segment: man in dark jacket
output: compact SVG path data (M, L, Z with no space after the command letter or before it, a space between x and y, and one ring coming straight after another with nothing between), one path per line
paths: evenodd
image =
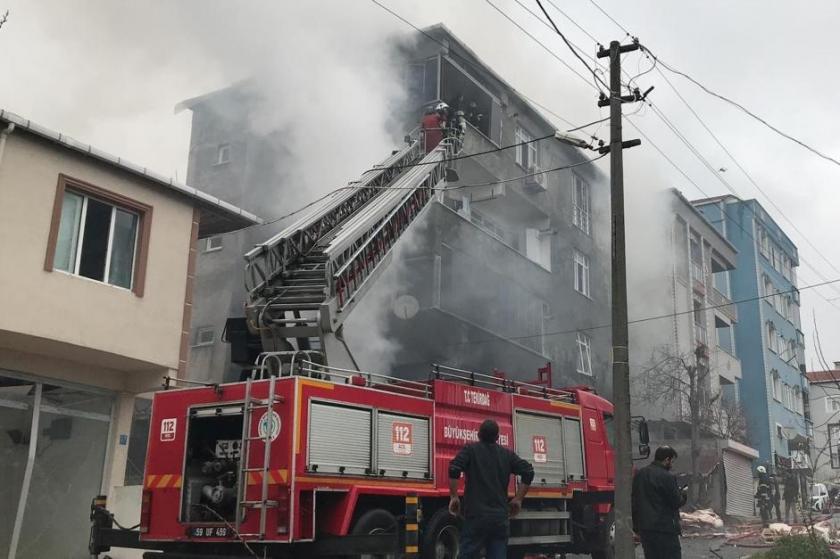
M632 514L634 531L639 534L646 559L681 559L679 508L686 503L686 491L679 489L675 475L669 473L673 462L677 457L676 451L670 447L664 446L657 449L652 463L638 471L634 477L632 489Z
M451 461L449 466L450 488L449 513L457 516L461 511L461 504L458 495L458 481L462 473L465 474L464 513L465 520L460 541L460 559L477 559L483 547L485 559L506 559L509 528L509 518L518 514L522 506L522 501L534 477L534 471L532 465L519 457L513 452L497 444L500 428L494 420L486 420L481 424L478 434L479 442L466 445ZM513 499L508 503L508 487L511 474L522 477Z

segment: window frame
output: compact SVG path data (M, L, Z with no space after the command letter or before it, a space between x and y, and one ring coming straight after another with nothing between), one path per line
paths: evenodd
M122 195L61 173L58 176L44 266L46 272L56 272L54 263L65 193L69 190L74 193L91 198L137 215L138 219L132 276L131 288L129 289L98 280L87 278L102 284L132 292L139 297L143 297L145 290L145 283L153 207ZM69 274L78 277L84 277L74 273ZM113 227L113 212L111 226Z
M573 192L573 224L587 235L591 235L591 188L590 184L577 174L572 173L574 185ZM582 190L583 194L583 202L582 204L579 194Z
M588 298L591 298L590 279L591 260L590 260L589 256L576 249L573 249L573 265L574 279L573 283L575 291L583 295ZM579 263L584 271L583 286L579 285L578 280L578 267ZM585 287L585 290L580 288Z
M587 376L593 376L591 356L592 354L592 341L591 336L583 332L577 332L576 343L578 352L577 369L577 373Z
M771 371L771 390L773 399L778 402L782 402L782 387L779 373L775 369Z
M221 240L224 237L221 235L212 235L214 236L207 237L204 241L204 248L203 253L210 253L219 251L223 249L223 243ZM218 246L212 246L211 241L214 239L220 239L220 243Z
M228 143L222 143L217 145L216 160L214 163L214 166L219 166L224 165L230 163L231 159L230 160L231 145ZM223 160L222 156L223 152L225 154L225 158Z
M515 152L515 162L522 168L529 172L532 166L535 170L539 168L539 158L538 147L534 141L535 137L526 129L522 125L517 125L515 132L515 144L522 144L525 142L531 142L523 145L517 145ZM524 161L523 154L527 154L527 163Z
M206 347L214 345L216 341L215 334L215 329L210 326L205 327L201 327L196 329L192 347ZM211 341L202 341L201 338L202 333L205 333L209 331L212 336Z

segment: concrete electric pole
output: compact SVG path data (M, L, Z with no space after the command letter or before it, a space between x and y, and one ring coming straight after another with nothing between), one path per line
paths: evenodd
M631 490L633 457L632 453L627 304L623 168L622 152L624 148L639 145L641 140L622 141L622 103L642 100L637 90L634 95L621 96L621 54L639 49L638 42L623 46L617 41L612 41L608 50L601 48L598 53L598 58L610 57L610 99L602 98L598 106L610 105L611 136L609 146L602 149L611 153L611 229L612 239L611 262L613 389L614 413L616 428L615 498L614 507L615 529L615 558L620 559L632 559L635 555L632 527Z

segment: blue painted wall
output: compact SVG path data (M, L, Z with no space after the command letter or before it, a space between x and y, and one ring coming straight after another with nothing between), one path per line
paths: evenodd
M806 384L799 370L791 363L787 363L775 352L769 349L766 333L766 321L771 321L786 341L797 336L797 328L793 323L777 313L768 301L756 298L763 295L763 274L769 275L778 291L788 291L795 285L774 269L772 263L760 253L756 222L766 229L773 241L794 263L798 263L797 249L778 226L755 200L741 201L732 197L697 203L696 208L738 249L737 266L730 274L731 298L735 301L749 300L738 304L738 320L735 326L735 339L736 353L741 362L743 376L740 385L740 398L747 416L750 444L760 452L760 461L770 463L774 452L786 457L790 456L787 441L776 437L776 423L806 436L805 417L786 408L772 397L771 372L778 370L781 382L806 390ZM802 347L796 350L801 360ZM798 324L798 307L795 307L796 319Z

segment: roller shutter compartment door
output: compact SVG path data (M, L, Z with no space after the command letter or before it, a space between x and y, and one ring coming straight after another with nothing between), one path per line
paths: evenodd
M377 416L377 461L376 468L381 475L388 476L424 479L430 477L429 419L421 418L379 412Z
M581 428L581 422L577 419L563 418L563 435L565 448L566 462L566 472L569 480L580 480L585 477Z
M310 406L310 416L308 440L308 466L313 472L356 474L370 473L371 463L371 442L372 410L362 409L330 404L313 402Z
M562 438L562 425L560 417L539 415L528 413L516 412L516 451L519 456L532 463L535 471L534 485L558 486L564 482L564 462Z
M726 502L725 509L727 515L749 517L753 516L753 482L751 460L736 453L724 450L722 454L726 486Z

